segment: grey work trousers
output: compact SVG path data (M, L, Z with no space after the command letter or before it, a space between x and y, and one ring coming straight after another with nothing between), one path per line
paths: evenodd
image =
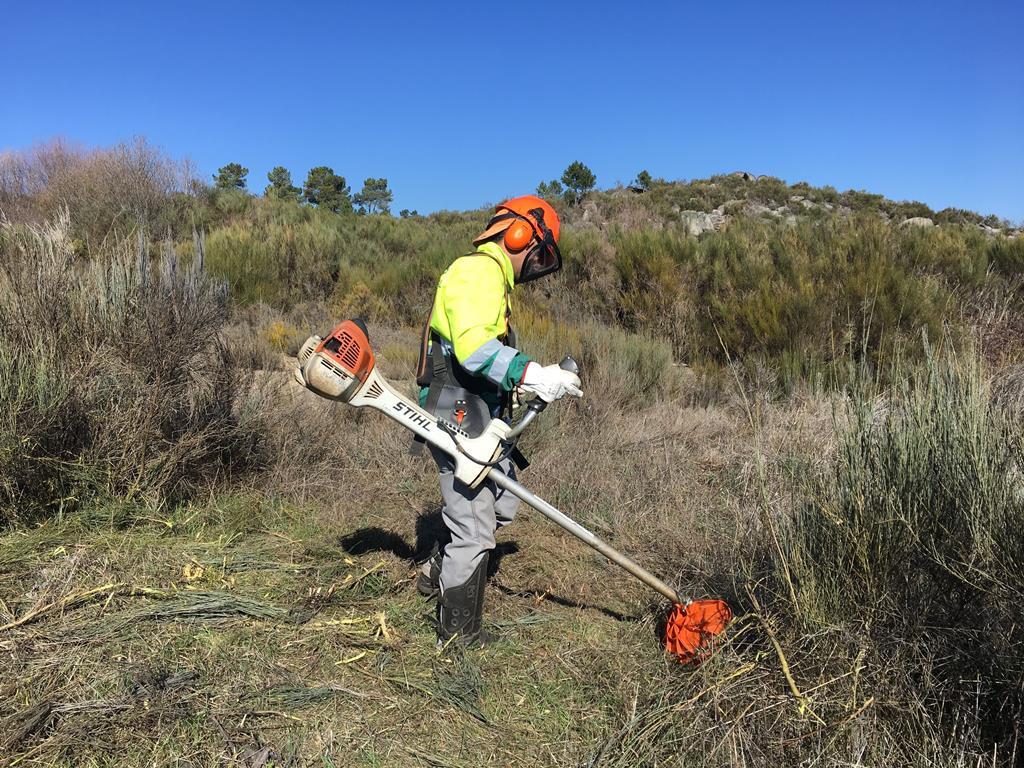
M440 580L442 594L447 588L460 586L470 579L485 552L495 549L495 530L512 522L519 506L518 498L495 486L493 482L486 481L474 489L455 479L452 459L443 452L430 445L431 454L438 466L440 484L444 505L442 512L443 520L451 535L451 541L445 546L441 565ZM510 459L503 460L498 468L514 479L515 469Z

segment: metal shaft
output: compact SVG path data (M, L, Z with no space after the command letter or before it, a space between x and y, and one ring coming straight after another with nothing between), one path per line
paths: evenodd
M635 577L673 602L678 603L684 602L675 590L628 557L613 548L580 524L570 518L555 507L497 469L492 469L488 477L498 486L511 493L555 523L614 562Z

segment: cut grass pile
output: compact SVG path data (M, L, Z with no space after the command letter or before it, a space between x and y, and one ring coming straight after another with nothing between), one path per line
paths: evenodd
M351 538L352 530L372 531L381 519L310 520L310 509L274 508L271 528L239 533L188 515L125 529L85 529L55 521L31 531L7 534L0 543L0 593L4 625L0 632L0 648L8 672L0 684L0 756L21 765L211 763L230 758L245 760L267 748L267 759L278 763L356 765L472 764L471 754L488 754L496 765L582 761L616 710L606 674L592 675L595 656L613 664L662 666L649 622L625 624L599 611L573 608L542 599L543 588L522 595L491 590L492 615L509 639L493 649L458 659L435 652L429 605L412 590L409 561L392 553L371 535ZM610 604L624 614L638 610L636 592L629 584ZM257 517L269 514L257 499L230 499L228 505L249 504ZM349 555L340 543L347 533L350 547L365 553Z

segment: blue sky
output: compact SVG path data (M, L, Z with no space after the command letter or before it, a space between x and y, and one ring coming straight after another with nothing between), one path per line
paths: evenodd
M285 164L299 183L312 165L329 164L357 189L366 176L387 176L395 194L394 209L463 209L530 191L578 158L594 169L601 187L629 181L642 167L663 178L695 178L737 169L924 201L935 208L958 206L1024 221L1024 2L688 2L472 3L70 2L35 3L0 0L0 71L5 73L0 109L0 149L20 148L59 135L81 143L106 145L140 134L176 157L190 156L207 178L221 165L235 160L250 168L249 189L262 190L269 168Z

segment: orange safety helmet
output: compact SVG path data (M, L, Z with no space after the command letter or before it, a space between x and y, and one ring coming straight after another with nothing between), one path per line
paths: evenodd
M534 249L524 260L517 282L524 283L559 270L562 265L562 259L558 246L560 231L560 221L553 207L546 201L536 196L528 195L508 200L498 205L486 229L473 241L475 246L504 231L503 244L510 253L519 253L533 244Z

